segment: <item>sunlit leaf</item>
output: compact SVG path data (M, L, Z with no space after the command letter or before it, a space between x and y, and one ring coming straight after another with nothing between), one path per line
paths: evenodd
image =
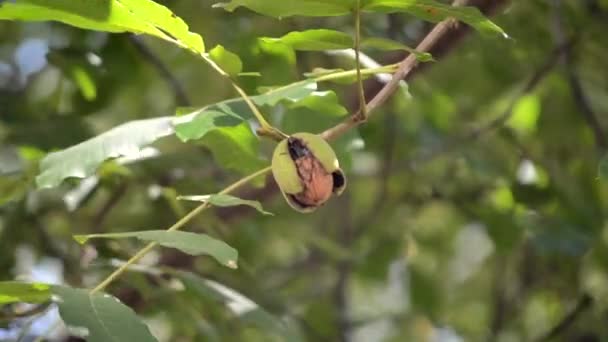
M246 7L256 12L261 14L278 18L293 16L336 16L348 14L354 6L355 0L286 0L280 1L258 0L232 0L229 2L216 3L213 7L220 7L231 12L240 7Z
M311 29L313 30L299 31L293 31L279 38L264 37L259 39L271 43L282 43L287 45L296 50L309 51L318 51L349 48L353 47L353 40L351 36L345 33L339 31L324 29Z
M214 194L212 195L205 195L183 196L178 196L178 199L183 200L201 202L207 202L215 206L222 207L227 207L244 205L249 206L255 209L261 213L267 215L272 215L272 213L265 211L262 206L260 202L251 200L246 200L233 196L225 194Z
M520 98L515 105L512 111L512 114L506 124L522 134L530 134L535 132L538 119L541 113L541 102L537 95L533 94L529 94Z
M504 37L508 37L504 31L481 13L477 8L470 6L453 6L432 0L369 0L362 8L366 11L391 13L398 12L405 12L427 21L438 22L450 17L455 18L471 26L482 33L499 34Z
M42 303L50 300L51 293L49 285L41 283L30 283L14 281L6 281L4 282L0 282L0 304L5 304L21 302L32 303Z
M172 134L173 130L170 117L162 117L152 119L132 121L116 127L91 139L61 151L50 153L40 163L40 174L35 178L39 188L45 188L57 186L64 179L71 177L83 178L92 175L100 164L106 159L137 154L140 149L162 137Z
M81 66L76 65L70 68L70 72L71 76L76 84L82 95L86 100L91 101L95 100L97 93L97 89L94 81L90 74L86 69Z
M198 53L204 53L204 44L201 36L195 33L190 32L186 23L164 6L150 0L107 0L85 1L61 0L15 0L2 3L0 10L0 19L32 21L57 21L74 26L86 29L113 32L128 32L149 34L169 41Z
M196 256L201 255L210 255L223 265L233 268L237 267L238 252L224 242L213 238L205 234L201 234L179 231L151 230L149 231L143 231L118 233L80 235L75 235L74 238L79 243L84 244L90 239L98 238L111 239L136 238L143 241L150 241L155 242L163 246L177 249L185 253Z
M242 62L239 56L227 50L221 45L218 45L209 51L209 55L213 61L219 65L226 72L231 75L239 75L242 70Z
M64 286L53 286L52 291L57 298L54 298L58 305L60 316L68 326L74 328L74 332L82 331L88 342L150 342L157 341L143 322L131 309L112 296L104 293L98 293L90 294L87 290L71 288Z

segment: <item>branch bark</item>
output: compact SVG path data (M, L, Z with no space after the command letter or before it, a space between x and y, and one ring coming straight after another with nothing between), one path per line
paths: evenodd
M399 82L407 77L410 73L419 63L414 54L409 54L400 64L399 69L393 74L392 78L369 102L366 107L367 117L371 116L376 109L386 102L399 87ZM456 25L456 21L450 18L443 21L436 25L417 46L415 49L421 52L428 52L450 29ZM349 117L342 122L324 131L321 135L325 140L331 140L336 138L351 129L366 121L360 119L361 115L354 115ZM454 0L453 6L460 6L468 4L469 0Z

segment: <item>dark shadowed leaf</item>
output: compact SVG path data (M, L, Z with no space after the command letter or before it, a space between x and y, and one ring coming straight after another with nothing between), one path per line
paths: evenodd
M136 238L143 241L150 241L155 242L163 246L178 249L183 252L194 256L203 255L210 255L223 265L233 268L237 267L238 252L233 248L222 241L213 238L205 234L200 234L188 232L176 231L153 230L149 231L144 231L120 233L97 234L83 235L75 235L73 239L82 244L86 243L90 239L94 239L98 238L111 239Z
M113 32L128 32L149 34L169 41L198 53L204 53L204 44L201 36L195 33L190 32L186 23L164 6L150 0L107 0L85 1L61 0L16 0L4 2L0 8L0 19L34 21L59 21L74 26L86 29Z
M273 214L264 210L260 202L251 200L245 200L234 196L223 194L215 194L211 195L205 195L183 196L178 196L178 200L183 200L201 202L207 202L215 206L222 207L227 207L244 205L249 206L255 209L261 213L267 215L273 215Z
M54 298L58 305L60 315L64 322L76 332L83 332L83 336L90 342L150 342L157 341L143 322L130 308L123 304L116 298L110 295L103 293L90 294L87 290L60 286L55 286L51 289L57 298Z
M0 304L5 304L21 302L32 303L42 303L50 300L51 293L49 285L41 283L30 283L14 281L6 281L4 282L0 282Z

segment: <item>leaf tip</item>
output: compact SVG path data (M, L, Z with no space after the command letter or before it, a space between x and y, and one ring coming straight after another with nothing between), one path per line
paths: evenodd
M232 269L238 269L238 266L235 260L229 260L226 264L226 266Z

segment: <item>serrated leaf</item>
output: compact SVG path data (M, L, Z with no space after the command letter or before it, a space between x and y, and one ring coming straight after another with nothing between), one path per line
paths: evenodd
M201 202L207 202L215 206L222 207L227 207L244 205L249 206L255 209L259 212L265 215L273 215L273 214L264 210L260 202L251 200L246 200L233 196L225 194L214 194L212 195L204 195L184 196L180 196L176 197L180 200L183 200Z
M280 1L258 0L233 0L226 3L217 3L212 7L219 7L231 12L240 7L246 7L260 14L280 18L292 16L312 16L316 17L327 16L336 16L349 14L354 5L354 0L284 0Z
M136 314L128 307L112 296L104 293L98 293L90 294L87 290L71 288L64 286L53 286L52 290L55 296L61 318L69 327L76 328L76 331L86 331L86 339L90 342L152 342L157 341L148 328Z
M152 119L132 121L116 127L100 135L64 150L48 154L40 163L40 173L36 178L36 182L39 188L45 188L57 186L64 179L71 177L84 178L93 174L99 165L107 159L123 156L130 156L138 153L140 149L162 137L172 134L174 129L171 124L172 118L168 117L161 117Z
M269 43L281 43L289 46L295 50L308 51L319 51L350 48L353 47L353 40L351 36L343 32L325 29L311 29L313 30L299 31L293 31L279 38L264 37L259 39Z
M0 19L11 20L38 21L58 21L70 25L86 29L111 32L128 32L149 34L169 41L200 54L205 50L203 41L201 36L190 31L186 23L164 6L150 0L120 0L86 1L62 0L16 0L4 3L0 6Z
M234 76L239 74L242 70L242 62L239 56L227 50L221 45L218 45L209 51L209 55L212 60L216 63L225 71L229 74Z
M32 303L42 303L50 300L51 294L50 285L41 283L30 283L14 281L5 281L0 283L0 305L19 302Z
M96 238L112 239L135 238L144 241L148 241L155 242L162 246L177 249L185 253L196 256L203 255L209 255L223 265L233 268L237 268L238 251L224 242L213 238L205 234L177 231L154 230L143 231L120 233L94 234L86 235L75 235L74 238L78 243L83 244L92 239Z
M439 22L447 18L452 17L469 25L481 32L487 34L499 34L508 39L508 35L498 26L482 14L477 8L470 6L453 6L432 0L370 0L361 8L365 11L393 13L396 12L405 12L415 16L421 19L433 22Z
M396 41L390 39L382 38L377 38L367 38L362 40L361 45L361 49L370 48L389 51L392 50L402 50L407 51L415 55L417 60L421 62L425 62L434 61L434 60L431 54L427 52L420 52L406 45Z
M70 177L83 178L93 175L101 163L108 159L137 154L141 149L160 138L173 134L177 130L181 139L185 141L204 137L215 130L222 131L204 139L203 143L208 146L225 167L242 172L250 172L258 169L264 165L257 155L258 140L245 121L254 117L242 98L233 98L192 111L192 108L178 109L179 117L162 117L128 122L81 143L60 151L48 154L40 163L40 173L36 178L37 188L47 188L57 186L65 179ZM265 93L250 97L259 106L267 105L273 106L283 100L293 103L301 100L316 91L316 81L306 80L269 90ZM211 112L215 112L210 116L206 115ZM190 114L183 114L186 110Z

